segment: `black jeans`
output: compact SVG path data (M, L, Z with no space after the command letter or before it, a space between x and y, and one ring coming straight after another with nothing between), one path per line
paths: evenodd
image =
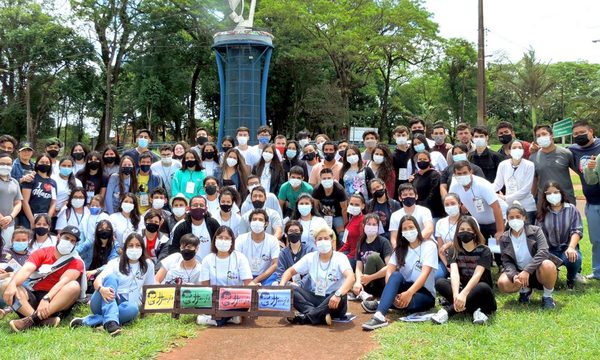
M327 296L318 296L311 292L297 286L294 290L294 307L301 313L307 316L307 317L313 325L321 324L325 322L325 318L328 313L334 318L338 318L344 316L347 310L347 296L342 296L337 309L329 309L328 303L330 299L335 294L330 294Z
M467 297L465 307L467 312L471 314L476 310L479 309L484 313L488 315L497 310L497 306L493 291L489 284L480 281L471 291ZM457 313L454 309L454 302L451 281L450 279L438 279L435 285L436 291L447 300L451 304L444 308L448 311L449 316L453 315Z

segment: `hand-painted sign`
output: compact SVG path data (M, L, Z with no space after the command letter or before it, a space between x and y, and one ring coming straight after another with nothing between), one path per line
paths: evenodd
M219 310L243 310L250 309L252 300L252 289L224 288L220 288L219 291L219 299L218 297Z
M175 297L176 287L167 287L163 288L150 288L146 289L145 298L145 302L144 307L146 310L150 310L173 309L175 306Z
M213 291L211 287L182 287L180 291L180 307L184 309L194 308L201 309L208 309L212 308L212 297Z
M278 290L262 289L257 290L258 294L258 310L269 311L291 311L291 289Z

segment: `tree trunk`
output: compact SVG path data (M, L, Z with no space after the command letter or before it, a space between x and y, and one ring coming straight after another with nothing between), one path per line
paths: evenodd
M188 117L188 121L186 135L186 139L192 143L195 137L196 126L195 119L195 108L197 96L197 84L199 77L202 63L199 59L195 66L192 78L190 90L190 99Z
M106 145L110 143L110 139L111 117L112 117L111 110L112 85L111 78L111 66L110 62L105 64L106 69L105 90L104 98L105 102L105 106L103 110L103 115L100 121L100 129L96 149L99 150Z
M386 134L386 128L389 109L389 93L390 87L391 65L389 61L388 61L386 70L384 75L382 73L384 80L384 91L382 101L381 110L381 114L379 128L381 142L383 138Z
M34 133L34 127L32 114L31 105L30 85L31 79L26 75L25 93L26 109L26 118L27 124L26 122L27 132L27 140L31 142L34 149L36 148L37 142L37 138Z

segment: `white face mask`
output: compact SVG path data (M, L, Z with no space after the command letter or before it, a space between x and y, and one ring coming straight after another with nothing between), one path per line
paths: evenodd
M454 178L456 182L462 186L468 186L471 182L471 175L461 175L463 176L454 175Z
M395 140L397 145L407 145L408 143L408 138L404 136L399 136L395 138Z
M172 157L170 156L166 157L161 157L161 162L163 166L170 166L172 163Z
M262 233L265 229L265 223L261 221L257 220L255 220L250 223L250 227L253 233L259 234Z
M273 159L274 155L273 153L265 152L264 153L263 151L262 156L265 161L265 162L269 162Z
M352 165L358 163L359 159L358 155L349 155L351 156L347 156L347 161Z
M249 138L245 136L238 136L237 139L239 145L245 145L249 142L248 141Z
M122 203L122 210L123 212L128 214L132 212L134 208L134 204L132 203Z
M550 204L555 205L559 204L560 203L562 199L562 195L559 193L553 193L551 194L547 194L546 197L547 200Z
M450 216L454 216L459 214L460 210L459 206L457 205L451 205L446 207L445 208L445 212Z
M461 153L459 154L457 154L453 155L453 158L454 162L463 161L468 161L467 154Z
M329 253L332 249L332 247L331 240L318 240L317 242L316 240L316 245L317 249L320 254L325 254Z
M520 219L513 219L508 221L508 223L511 228L512 229L517 232L519 232L524 226L524 220Z
M165 204L165 200L160 198L158 198L152 200L152 207L155 209L159 210L163 208Z
M366 235L371 237L377 235L379 230L379 227L376 225L365 225L364 227L364 231Z
M302 148L303 147L309 143L309 142L308 138L304 138L304 139L299 140L299 144Z
M370 148L374 148L377 144L377 140L365 140L364 143L365 147Z
M75 244L74 246L69 239L61 238L57 246L57 250L62 256L72 253L75 248Z
M12 170L12 166L8 165L0 165L0 176L8 176L10 175Z
M348 205L347 210L348 213L354 216L355 216L359 215L362 211L360 207L358 206Z
M307 216L310 213L312 209L312 205L308 204L300 204L298 205L298 209L299 213L303 216Z
M523 157L524 153L524 150L522 149L516 148L510 150L510 154L513 160L519 160Z
M374 163L379 165L383 163L384 161L384 156L380 155L373 155L373 159Z
M216 239L215 243L215 247L216 247L218 251L223 252L229 252L230 248L231 250L232 240L220 239Z
M487 142L485 138L474 138L473 141L476 147L481 148L482 148L487 146Z
M234 167L236 166L238 162L237 159L231 158L227 158L226 161L228 166L230 167Z
M126 253L126 255L129 260L136 261L141 257L143 252L142 248L127 248Z
M433 139L435 142L435 144L439 146L440 145L444 144L445 140L445 135L433 135Z
M290 178L289 181L290 185L295 188L300 186L302 182L302 180L298 179Z
M324 142L319 142L321 143L317 143L317 147L320 152L324 151L323 150Z
M416 241L418 237L418 232L416 229L412 229L414 230L402 231L402 236L410 243L412 243Z
M73 208L78 209L82 208L84 206L85 200L86 199L77 199L73 198L71 201L71 204Z
M181 217L185 214L186 210L185 207L174 207L176 208L172 208L172 210L173 214L177 217Z
M321 183L325 189L329 189L333 187L334 181L333 179L324 179L326 180L322 180Z
M541 136L537 138L536 141L539 146L543 148L549 147L551 145L551 141L550 136Z

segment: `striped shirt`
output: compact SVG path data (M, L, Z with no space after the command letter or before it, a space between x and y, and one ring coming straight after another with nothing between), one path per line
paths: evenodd
M562 209L557 212L549 209L543 221L536 220L536 225L540 226L548 242L551 251L561 250L562 251L566 250L570 242L571 236L574 234L578 234L583 238L583 225L581 216L575 205L568 203L564 203Z

